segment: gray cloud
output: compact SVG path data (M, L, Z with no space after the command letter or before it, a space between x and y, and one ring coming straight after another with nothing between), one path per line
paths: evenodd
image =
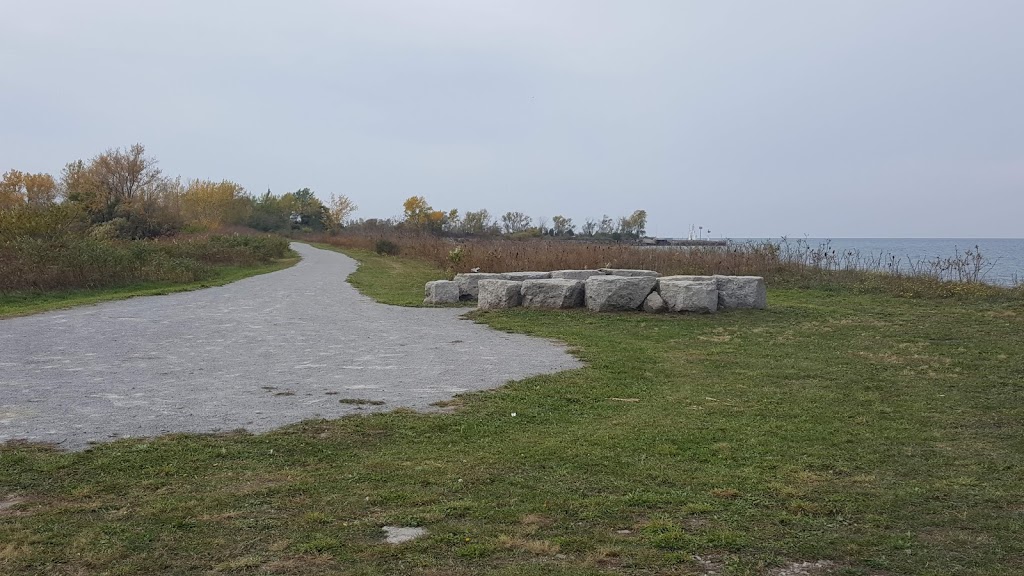
M424 195L437 208L521 210L535 216L565 214L576 219L648 209L652 233L682 236L692 222L728 236L1024 236L1020 216L1024 210L1024 38L1024 6L1017 1L915 0L733 2L457 1L384 2L124 1L62 1L6 2L0 24L0 107L3 111L0 168L56 172L67 161L141 140L171 174L237 180L252 191L312 188L323 196L339 191L356 199L363 217L396 215L408 195Z

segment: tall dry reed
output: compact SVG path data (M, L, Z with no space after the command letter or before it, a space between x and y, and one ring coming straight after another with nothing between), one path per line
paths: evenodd
M322 235L311 239L342 247L373 250L378 241L386 240L398 245L401 255L426 260L453 274L477 268L489 272L573 269L624 268L656 270L664 275L685 274L762 275L770 285L825 288L851 288L857 291L893 293L905 296L1024 295L1024 288L1019 286L1011 290L984 284L984 274L991 266L977 248L943 258L915 261L897 258L887 254L865 254L855 251L838 251L827 242L815 246L803 240L763 241L731 244L727 246L653 247L544 238L516 240L500 238L453 239L400 230Z

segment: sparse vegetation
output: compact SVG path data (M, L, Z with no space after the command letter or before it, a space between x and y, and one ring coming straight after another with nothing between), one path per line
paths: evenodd
M383 405L386 403L383 401L366 399L358 398L344 398L339 400L339 403L351 405L355 405L360 406L367 405L378 406Z

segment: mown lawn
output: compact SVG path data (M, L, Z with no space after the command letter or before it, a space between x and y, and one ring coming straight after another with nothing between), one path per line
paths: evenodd
M0 574L195 574L703 574L765 574L798 561L832 561L828 574L1022 574L1024 565L1024 305L1019 302L918 300L812 291L772 290L769 310L689 316L526 311L468 313L491 327L564 340L589 364L584 369L512 383L503 389L460 397L449 414L396 413L304 423L266 435L178 436L112 443L75 455L19 445L0 450ZM396 291L395 304L422 298L423 264L356 253L363 263L352 282L372 295ZM383 544L382 525L425 526L428 537L397 546Z
M363 293L381 302L401 306L422 306L424 298L424 283L434 280L445 279L445 273L428 262L412 259L377 254L369 250L343 249L328 244L312 243L313 247L345 253L360 263L360 269L348 279L350 283ZM462 303L468 307L474 303Z
M296 256L254 266L224 266L215 268L213 276L200 281L187 283L157 282L138 284L133 286L95 289L82 289L61 291L8 293L0 294L0 319L10 317L36 313L140 296L159 295L224 285L252 276L277 271L295 265L300 259Z

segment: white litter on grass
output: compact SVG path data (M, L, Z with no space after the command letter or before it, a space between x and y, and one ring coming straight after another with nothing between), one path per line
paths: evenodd
M381 528L386 534L386 542L390 544L400 544L424 536L427 532L424 528L414 527L407 527L385 526Z

